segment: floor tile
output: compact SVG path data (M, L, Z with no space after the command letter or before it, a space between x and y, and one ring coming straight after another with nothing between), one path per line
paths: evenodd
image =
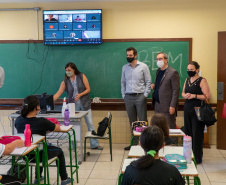
M207 175L210 181L212 182L212 181L216 183L217 182L223 183L222 182L226 183L226 173L207 173Z
M204 173L200 172L202 173L199 173L199 177L202 183L203 181L206 182L207 181L208 183L209 180L207 175L204 171Z
M84 179L88 179L92 171L93 170L84 169L86 170L81 169L80 168L78 172L79 178L80 180L80 178Z
M217 149L212 148L214 149L211 148L211 149L206 148L208 149L204 148L203 151L203 156L206 157L223 157L223 156L219 150Z
M90 175L89 179L102 179L113 180L117 180L118 178L119 170L107 170L103 169L101 170L93 170L91 174Z
M95 167L93 166L97 163L93 162L83 161L81 165L79 165L79 170L91 170Z
M117 180L103 179L88 179L86 185L95 185L93 184L100 185L116 185L117 184Z
M121 162L119 161L120 162L116 161L118 162L96 162L95 166L93 170L99 170L103 169L110 170L119 170L121 166Z

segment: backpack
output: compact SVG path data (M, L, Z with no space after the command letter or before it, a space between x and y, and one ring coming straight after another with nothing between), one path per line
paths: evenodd
M18 136L1 136L0 143L4 145L8 144L16 140L20 140L21 138Z
M99 121L99 125L97 130L97 134L95 135L102 136L100 137L104 136L105 132L108 127L108 124L109 120L106 116L100 123Z
M20 176L19 181L23 183L27 178L26 171L26 166L24 165L22 166L20 166ZM17 178L18 176L18 166L16 165L14 165L12 176ZM11 175L11 168L7 171L7 175Z
M0 181L1 184L6 185L21 185L21 183L17 177L15 177L8 175L2 175L2 179Z

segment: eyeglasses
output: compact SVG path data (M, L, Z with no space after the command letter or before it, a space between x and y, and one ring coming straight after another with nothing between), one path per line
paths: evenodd
M161 61L165 58L156 58L155 62L156 61Z

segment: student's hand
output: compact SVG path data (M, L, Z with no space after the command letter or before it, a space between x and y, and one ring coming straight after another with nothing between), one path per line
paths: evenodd
M76 97L74 97L75 102L76 102L80 99L81 95L80 94L76 94Z
M169 107L169 111L170 115L173 115L175 112L175 108L173 107Z
M190 97L187 99L194 99L196 95L194 94L190 94Z
M23 147L24 145L24 141L22 140L16 140L12 142L15 142L16 147L19 148Z
M187 99L189 99L191 95L190 93L186 93L184 98Z
M154 89L155 87L155 85L153 84L151 84L151 89Z

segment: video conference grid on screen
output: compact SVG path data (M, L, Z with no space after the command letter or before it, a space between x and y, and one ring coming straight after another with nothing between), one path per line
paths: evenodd
M47 11L43 11L44 36L44 44L49 45L57 45L90 44L102 44L102 10L54 10L50 11L45 10Z

